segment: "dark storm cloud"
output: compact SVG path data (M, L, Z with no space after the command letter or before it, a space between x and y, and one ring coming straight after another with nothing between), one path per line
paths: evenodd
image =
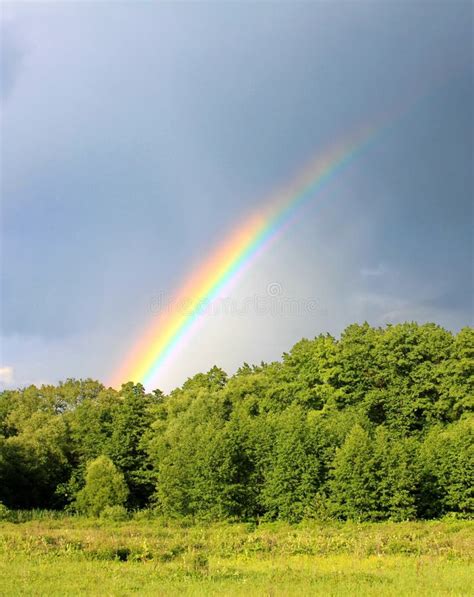
M199 342L208 348L185 355L189 372L213 362L214 345L224 365L232 368L244 360L276 357L301 335L338 331L357 318L431 318L454 328L472 321L468 298L472 289L472 21L471 6L460 3L331 3L120 4L94 3L8 5L15 28L8 26L2 44L4 86L2 178L2 309L6 359L28 379L74 375L106 375L150 319L149 301L160 292L169 292L243 216L325 146L425 91L428 95L328 187L324 207L318 202L243 282L246 294L253 294L262 280L279 281L290 292L319 297L326 305L326 319L270 322L259 319L206 325ZM183 368L169 375L168 384L178 382Z

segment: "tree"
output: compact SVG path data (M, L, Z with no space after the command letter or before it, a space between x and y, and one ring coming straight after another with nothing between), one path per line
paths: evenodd
M299 521L306 515L310 514L313 508L316 495L321 483L321 472L322 468L317 448L312 441L314 438L309 431L306 413L300 406L293 405L280 415L269 417L269 423L273 427L272 434L274 442L272 450L264 472L264 483L260 499L265 508L268 517L294 521Z
M55 508L64 506L64 501L56 493L57 486L67 481L71 471L67 427L63 418L46 411L37 410L25 418L17 418L15 422L15 433L0 439L0 500L11 508Z
M338 356L338 346L336 340L331 335L321 335L312 340L304 339L295 344L289 353L283 354L283 363L280 369L280 378L285 381L284 392L288 403L296 403L310 409L322 409L327 403L337 401L340 395L334 384L340 371Z
M425 474L433 486L430 491L438 497L438 514L453 512L466 516L474 515L474 417L469 416L444 428L433 428L425 440L422 453Z
M474 508L472 490L474 437L472 415L474 392L474 329L465 328L455 335L434 324L411 323L374 328L367 324L348 326L339 340L328 335L299 341L278 361L252 366L244 365L231 377L217 367L191 377L167 396L158 390L148 393L140 384L126 383L119 392L89 379L0 392L0 499L11 508L62 508L76 496L86 510L92 495L87 488L88 466L99 457L107 457L126 486L128 508L141 508L155 502L165 514L212 519L277 518L294 521L313 515L362 520L431 518L450 513L468 517Z
M390 433L386 427L380 426L375 431L373 443L373 474L376 480L375 495L381 518L399 521L413 519L416 515L416 492L419 482L418 472L415 461L415 456L418 444L412 440L396 436Z
M119 403L114 411L112 423L112 432L110 438L105 447L105 452L124 475L130 491L128 505L133 508L140 508L145 506L149 500L154 490L154 480L153 469L148 457L144 443L146 433L149 429L152 421L151 407L156 403L156 395L146 394L142 384L134 384L130 382L122 386Z
M333 464L331 479L329 485L330 493L329 497L331 510L337 518L362 521L367 520L376 520L381 517L376 496L376 478L373 471L374 457L371 439L367 431L357 424L353 428L343 445L336 453Z
M466 327L461 330L455 338L452 347L450 358L444 361L441 369L440 398L438 406L440 421L454 421L466 413L472 413L474 409L474 329Z
M104 456L100 456L87 464L86 479L85 485L78 493L76 497L76 507L79 512L89 515L98 516L103 512L105 508L115 506L123 506L127 499L129 492L123 475L108 457Z

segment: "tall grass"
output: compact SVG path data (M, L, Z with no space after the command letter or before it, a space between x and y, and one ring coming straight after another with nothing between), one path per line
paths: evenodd
M148 515L148 519L123 522L37 512L0 525L0 595L130 595L220 594L225 595L309 595L313 594L344 595L439 595L469 595L474 523L459 521L388 523L340 523L322 524L308 521L294 526L286 523L244 524L194 524L161 520Z

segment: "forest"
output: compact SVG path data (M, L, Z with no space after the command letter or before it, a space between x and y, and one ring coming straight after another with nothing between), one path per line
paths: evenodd
M467 327L455 334L435 324L406 323L373 328L366 323L349 325L338 339L326 334L297 342L278 362L244 365L231 377L218 367L196 375L166 395L158 389L147 393L141 384L126 383L118 391L90 379L4 391L0 395L0 513L6 517L18 510L44 509L114 518L145 509L163 517L213 521L284 521L292 523L304 520L397 521L450 517L468 519L474 511L474 415L474 329Z

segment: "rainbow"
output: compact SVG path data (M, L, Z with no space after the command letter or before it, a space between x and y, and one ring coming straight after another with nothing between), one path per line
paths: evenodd
M163 310L148 328L111 381L111 385L116 387L121 383L131 380L142 383L146 387L151 387L168 361L189 339L203 318L203 306L207 306L220 297L233 281L245 270L276 240L320 189L369 144L379 127L371 126L359 130L341 142L331 146L320 156L310 161L307 167L260 209L242 222L208 258L200 267L193 271L176 293L173 302L175 308Z

